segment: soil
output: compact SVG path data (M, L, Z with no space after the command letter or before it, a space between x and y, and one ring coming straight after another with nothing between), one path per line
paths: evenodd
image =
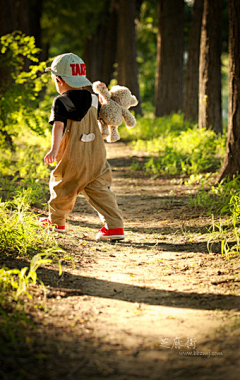
M62 263L63 274L59 276L57 263L39 268L38 276L48 288L46 297L38 284L31 289L33 301L26 300L27 314L34 323L34 327L26 326L25 344L15 344L14 353L9 353L8 357L0 354L0 379L50 380L109 379L115 380L156 379L200 379L239 380L240 359L240 261L237 255L229 258L221 254L221 241L208 245L212 216L201 210L190 207L188 202L189 194L195 194L198 189L194 186L185 186L176 178L165 176L153 178L140 171L132 171L130 165L136 162L140 168L147 158L144 154L135 152L125 144L121 143L107 144L108 158L112 167L114 179L112 189L116 194L119 205L123 212L126 240L117 242L97 242L94 235L101 226L97 213L87 204L83 196L79 196L74 209L68 219L66 235L56 234L59 244L67 253ZM16 267L16 261L5 258L4 266ZM26 261L18 259L17 265L26 265Z

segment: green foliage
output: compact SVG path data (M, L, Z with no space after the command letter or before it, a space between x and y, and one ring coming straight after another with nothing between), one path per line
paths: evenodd
M233 255L239 254L240 252L240 229L239 225L240 219L240 191L238 191L237 194L233 195L230 200L229 205L231 213L230 221L232 225L230 239L224 238L222 241L221 248L222 254L229 258Z
M22 133L23 129L27 128L39 134L45 134L41 124L41 117L36 110L39 102L37 98L40 91L47 81L47 76L40 75L46 66L45 61L39 64L37 56L39 52L35 45L34 37L30 37L16 31L11 34L6 35L1 37L0 42L0 52L1 50L0 62L2 78L0 78L1 82L0 111L0 125L1 135L0 146L13 144L12 138L17 136ZM24 68L29 61L28 70L24 72Z
M23 130L21 134L17 137L13 137L14 148L15 147L14 151L7 147L0 147L1 160L0 165L0 184L2 180L1 177L17 176L18 177L29 177L35 180L40 179L47 178L49 175L49 171L47 166L44 162L43 158L47 150L51 143L51 134L48 128L45 132L45 136L40 136L36 133L32 131Z
M11 269L4 267L0 269L0 342L1 352L6 352L14 343L23 341L26 323L31 323L30 319L26 317L24 306L23 297L27 297L32 298L30 293L31 287L38 281L42 285L44 292L44 284L37 277L36 271L40 265L45 265L50 264L53 260L58 262L59 266L59 275L63 274L60 262L60 257L63 252L58 246L53 233L48 229L43 228L39 223L36 216L31 212L29 204L32 204L39 194L38 182L33 182L26 180L22 185L27 187L20 190L20 186L16 186L14 192L14 185L16 185L16 179L10 180L9 192L9 199L13 193L17 195L10 201L0 203L0 255L31 258L29 270L27 266L21 269Z
M228 214L232 213L234 215L234 219L237 220L239 217L238 211L240 210L238 202L240 194L240 177L235 175L233 179L226 178L216 185L212 185L204 178L201 183L201 188L198 193L193 196L189 197L189 202L192 207L202 208L209 211L208 213Z
M4 201L9 201L15 199L15 200L20 198L25 203L30 206L38 206L42 208L46 202L46 194L48 191L48 185L43 182L41 182L37 179L30 178L20 179L16 176L12 178L8 177L0 177L0 198Z
M138 139L131 144L136 150L150 152L152 156L145 165L145 170L150 173L157 175L162 173L173 174L181 173L184 174L200 173L206 171L215 170L219 167L224 156L226 142L225 137L216 135L214 131L205 129L199 129L197 125L193 125L188 122L184 122L182 114L178 113L168 117L154 118L148 117L138 118L136 127L126 132L133 138ZM121 128L121 133L124 131Z
M235 224L240 222L240 189L238 192L237 189L235 193L231 198L229 204L230 209L234 223ZM235 184L238 185L239 185L239 183Z
M208 242L208 248L211 253L211 246L213 241L220 240L221 242L221 253L226 259L230 259L233 256L239 256L240 252L240 229L239 225L240 219L240 191L236 189L236 194L232 195L228 204L228 212L230 216L224 223L220 220L219 224L215 222L213 216L212 225L212 231L211 237ZM235 185L236 183L232 184ZM239 177L238 180L239 183ZM226 212L226 206L225 209Z
M28 201L31 193L27 190L20 194L11 201L0 203L0 222L1 226L0 235L0 253L16 253L20 256L32 256L41 250L51 247L56 248L57 244L52 233L51 233L46 229L42 228L34 214L29 211L29 204L25 202Z
M30 298L32 298L28 290L29 284L36 284L37 278L36 269L41 265L48 264L52 262L52 260L47 258L42 258L42 255L39 254L34 256L31 262L29 271L27 267L20 269L16 269L0 268L0 281L1 297L2 303L4 303L3 298L3 293L9 293L9 289L13 289L12 297L16 302L22 294L26 294Z
M176 113L169 116L164 116L160 118L154 118L154 109L151 103L145 103L145 116L143 117L137 116L137 125L133 128L127 130L125 126L120 126L121 134L121 138L130 138L138 141L134 141L134 146L138 147L138 146L145 150L148 149L148 145L150 146L152 141L160 136L166 137L171 133L177 135L182 131L187 129L191 127L191 123L183 121L183 115L180 113Z
M81 56L84 49L84 46L87 38L91 39L91 37L95 32L101 20L101 23L106 23L105 17L110 5L109 0L104 0L97 2L94 0L82 0L80 4L73 0L69 0L66 2L59 0L45 0L43 3L43 13L41 23L43 35L43 42L48 44L51 40L50 55L53 56L71 51Z

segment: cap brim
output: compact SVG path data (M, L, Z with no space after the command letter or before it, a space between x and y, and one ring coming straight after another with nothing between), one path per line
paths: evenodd
M92 86L92 84L87 78L83 76L79 77L71 77L61 76L64 81L71 87L76 88L78 88L86 86Z
M57 76L59 75L68 85L74 88L78 88L86 86L92 86L92 82L91 82L85 77L84 76L80 77L67 77L63 75L55 74L51 67L47 67L45 70L45 72L46 72L50 71Z

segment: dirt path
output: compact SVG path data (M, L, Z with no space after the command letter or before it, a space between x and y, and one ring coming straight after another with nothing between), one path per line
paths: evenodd
M37 274L50 289L46 303L36 287L35 304L38 299L39 309L31 303L27 308L38 328L28 330L27 339L30 355L21 355L4 363L4 373L18 374L20 379L49 379L53 380L106 379L121 380L144 379L200 379L239 380L240 358L240 262L238 257L227 260L221 256L219 243L212 246L212 255L207 251L206 234L211 224L211 216L203 216L197 211L189 208L186 202L189 193L196 189L177 184L166 178L151 179L140 172L132 172L129 165L134 161L143 162L145 158L140 156L131 157L134 153L121 142L107 146L109 160L112 166L114 177L113 189L124 215L126 240L118 243L95 242L95 234L100 225L98 217L81 196L68 220L68 232L65 237L59 236L59 244L75 259L75 270L67 259L63 264L64 274L59 278L56 266L41 268ZM41 304L48 308L47 314L41 308Z

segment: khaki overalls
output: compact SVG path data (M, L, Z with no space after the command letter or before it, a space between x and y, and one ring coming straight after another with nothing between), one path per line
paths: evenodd
M51 172L50 182L49 218L52 223L61 226L65 226L66 215L72 211L78 194L82 192L88 202L98 213L102 222L108 229L123 228L122 214L117 204L115 195L111 190L112 176L110 166L106 159L106 151L103 138L99 129L97 119L97 107L98 103L96 95L92 95L92 105L83 119L79 121L68 120L65 133L62 139L57 158L57 167Z

